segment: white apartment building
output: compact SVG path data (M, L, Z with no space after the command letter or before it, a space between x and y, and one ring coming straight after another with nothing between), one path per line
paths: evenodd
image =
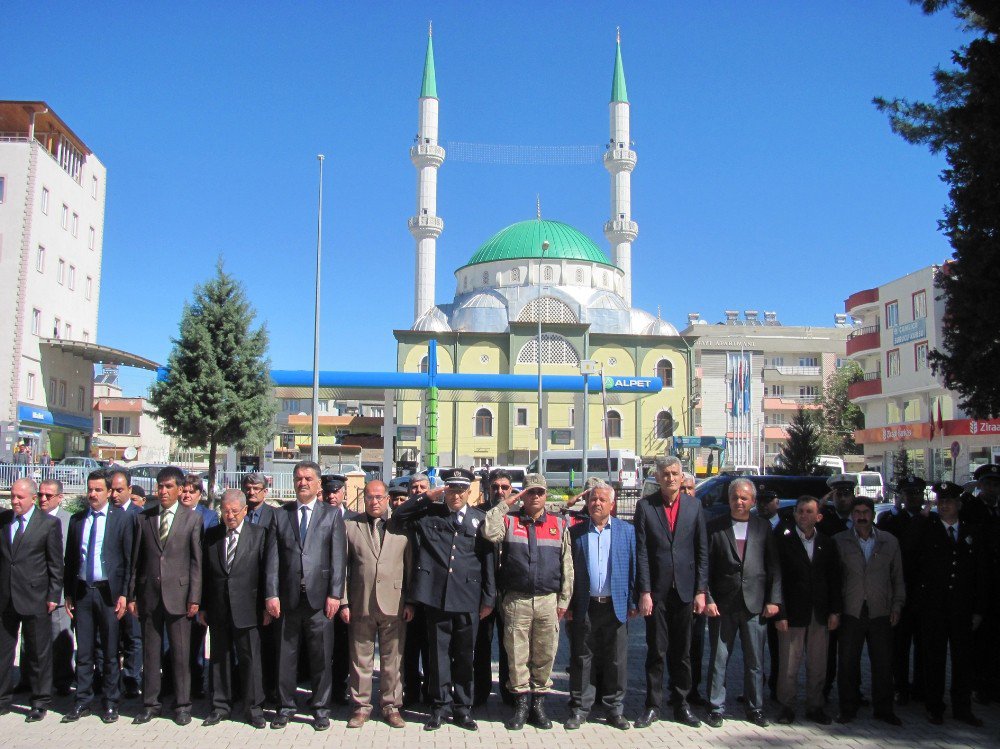
M928 366L928 354L940 345L944 304L934 283L939 273L947 271L947 266L931 265L880 286L856 292L845 301L845 310L857 322L847 342L847 355L861 363L865 379L851 386L849 396L864 412L866 429L856 432L856 441L863 445L866 463L892 481L893 455L901 449L907 450L914 473L929 480L946 479L964 483L979 465L1000 460L1000 419L973 419L959 408L957 395L945 388Z

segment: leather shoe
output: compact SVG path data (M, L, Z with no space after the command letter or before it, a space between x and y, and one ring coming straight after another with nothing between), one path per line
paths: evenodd
M883 713L872 715L875 719L893 726L902 726L902 720L892 712L888 713Z
M578 730L587 720L587 714L577 711L573 711L564 724L564 728L567 730Z
M320 732L328 730L330 727L330 721L328 717L324 716L315 716L313 722L313 727L315 731Z
M289 722L289 716L279 713L278 712L270 722L270 729L279 729L283 728L287 726Z
M648 727L659 720L659 712L657 708L647 708L634 723L635 728L640 729Z
M424 725L423 730L428 731L433 731L439 729L442 724L442 714L440 710L433 710L430 715L427 721Z
M606 724L619 730L628 730L632 726L627 719L626 720L622 714L613 714L606 717Z
M965 723L973 727L981 727L984 725L982 720L976 716L970 711L962 711L954 713L954 719Z
M783 707L776 720L776 723L783 725L789 725L793 723L795 718L795 713L791 708Z
M132 723L135 725L141 725L150 722L152 719L160 716L160 710L152 708L145 708L134 717Z
M713 710L708 715L705 722L712 728L718 728L722 727L724 721L723 712Z
M77 704L68 712L64 715L60 722L63 723L69 723L77 721L82 718L90 716L92 712L90 707L78 704Z
M368 719L368 713L363 710L356 710L351 716L347 723L347 727L353 729L362 727Z
M933 725L943 725L944 721L942 713L937 712L928 712L928 722Z
M229 718L229 715L219 710L212 710L202 723L202 726L211 726L219 724L220 722Z
M267 722L265 718L261 715L250 717L247 723L256 729L263 729L267 727Z
M100 713L100 718L105 724L109 724L117 722L119 718L119 713L117 707L108 707Z
M392 728L405 728L406 723L399 711L400 710L392 710L384 711L384 721Z
M832 719L825 712L822 708L812 710L808 710L805 715L806 719L821 725L831 725Z
M674 713L674 717L677 722L692 728L697 728L701 726L701 721L694 715L689 706L683 705L675 708Z
M25 719L25 722L38 722L44 719L47 713L47 709L43 708L32 708L28 713Z
M460 713L453 715L453 724L458 727L470 731L478 731L478 725L475 720L474 721L468 713Z
M855 714L850 712L841 712L836 718L836 722L839 724L847 724L852 722L855 718Z
M179 710L175 713L174 720L175 724L179 726L185 726L191 723L191 716L190 711L186 710Z
M754 710L749 712L745 715L748 721L759 727L769 727L770 722L762 710Z

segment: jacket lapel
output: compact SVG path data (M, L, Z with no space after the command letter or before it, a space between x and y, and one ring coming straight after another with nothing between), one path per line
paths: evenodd
M673 535L670 530L666 517L666 504L661 491L658 495L658 504L651 504L667 538L673 541ZM679 496L677 501L681 501Z
M739 554L732 522L731 520L725 527L725 534L729 542L733 557L737 560L742 561Z
M42 512L40 508L36 507L26 525L22 535L12 547L12 555L16 556L20 547L30 535L34 534L36 529L40 522L39 514Z

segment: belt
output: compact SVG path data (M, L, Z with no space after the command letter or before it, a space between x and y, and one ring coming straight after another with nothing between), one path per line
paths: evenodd
M612 602L612 596L591 596L590 599L591 603L606 604Z

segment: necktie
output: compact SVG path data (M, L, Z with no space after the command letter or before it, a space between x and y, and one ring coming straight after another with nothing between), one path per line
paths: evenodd
M301 516L299 529L300 541L303 546L305 545L308 525L308 514L309 508L304 505L301 508Z
M456 529L457 530L461 529L462 521L459 511L452 512L452 517L453 523Z
M954 526L949 526L949 532L950 540L954 543L957 541L956 530Z
M238 537L235 529L228 532L228 540L226 556L226 566L227 572L231 570L235 557Z
M165 544L170 530L170 524L169 513L168 511L161 512L159 528L159 538L161 545Z
M372 535L375 552L377 557L380 553L382 539L381 534L381 520L378 518L374 518L372 524Z
M103 512L96 512L92 514L92 521L87 546L87 567L85 575L86 582L91 586L96 578L96 569L97 561L95 557L98 521L103 516Z
M14 534L12 541L12 546L16 546L21 537L23 536L25 524L24 517L19 515L17 518L18 526Z

